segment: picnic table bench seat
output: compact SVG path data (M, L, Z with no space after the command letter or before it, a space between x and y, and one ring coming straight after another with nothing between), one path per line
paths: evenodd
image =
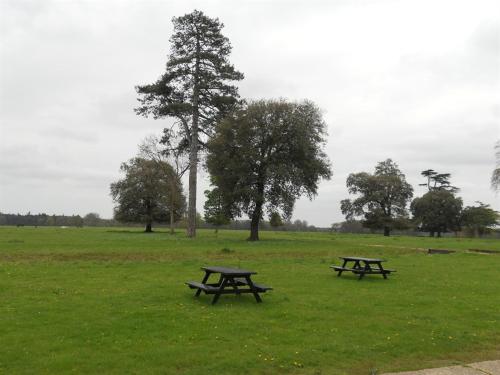
M269 290L273 290L273 288L262 284L254 283L253 282L253 286L258 289L262 292L265 292ZM244 279L234 279L238 284L239 285L249 285L247 281Z
M200 289L206 293L209 294L214 293L218 288L215 284L213 285L200 283L200 282L193 281L189 281L185 283L192 289Z
M189 281L185 283L192 289L199 289L205 292L205 294L215 294L219 289L219 284L215 283L211 284L206 284L194 281ZM260 292L264 293L269 290L273 290L273 287L266 286L261 284L253 283L253 286ZM237 282L237 286L246 286L249 284L243 279L233 279Z
M366 270L363 268L351 268L339 266L330 266L336 271L349 271L355 273L362 273L381 274L385 273L389 274L392 272L396 272L396 270L386 269L381 270L379 269L373 269Z

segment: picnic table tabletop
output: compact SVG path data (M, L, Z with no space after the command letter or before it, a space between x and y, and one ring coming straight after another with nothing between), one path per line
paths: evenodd
M351 261L361 261L369 263L374 262L372 263L385 262L387 261L383 259L372 258L358 257L346 256L348 257L346 257L341 256L340 259Z
M219 273L224 275L239 276L243 276L248 275L257 274L257 272L248 270L233 268L224 267L218 266L203 266L205 267L201 267L201 269L211 273Z

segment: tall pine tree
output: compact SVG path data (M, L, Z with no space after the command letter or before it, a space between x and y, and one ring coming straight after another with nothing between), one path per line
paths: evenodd
M140 104L135 110L138 115L151 116L155 119L169 117L175 119L174 126L180 140L178 147L189 153L189 185L188 224L187 233L189 237L196 237L196 194L198 158L200 149L205 147L206 141L212 136L215 123L240 103L237 88L229 83L243 79L243 74L237 71L227 60L232 48L228 39L220 33L224 25L217 19L210 18L196 10L191 13L173 19L174 33L170 39L171 48L166 67L166 71L155 83L136 87Z

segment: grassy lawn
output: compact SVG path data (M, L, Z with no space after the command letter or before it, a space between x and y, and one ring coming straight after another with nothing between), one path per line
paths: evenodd
M100 228L96 229L24 228L0 227L0 373L74 373L251 374L366 374L431 367L465 362L500 358L500 256L468 253L469 248L500 249L500 240L442 239L313 233L262 232L259 243L247 243L248 231L221 231L217 239L212 231L200 231L197 240L189 240L180 232L174 236L162 231L147 235L135 229ZM202 265L225 265L257 270L254 281L272 286L275 290L262 295L263 303L258 305L251 295L221 297L217 305L210 305L212 297L203 295L197 299L183 283L188 280L202 280ZM386 280L377 274L359 281L347 273L338 279L329 267L341 254L388 258L387 267L399 271ZM451 255L426 255L422 250L430 247L458 250Z

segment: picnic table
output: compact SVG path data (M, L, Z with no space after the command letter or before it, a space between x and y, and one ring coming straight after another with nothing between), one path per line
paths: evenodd
M338 266L332 265L331 268L338 272L338 277L345 271L349 271L355 274L359 275L359 280L363 278L365 274L381 274L386 280L388 274L396 270L383 269L382 262L386 262L386 260L380 259L357 257L338 257L343 260L343 266ZM348 263L353 262L349 267Z
M196 289L195 297L198 297L202 291L206 294L214 294L212 304L216 304L221 294L234 294L239 295L243 293L252 293L257 301L258 302L262 302L259 293L264 293L268 290L272 290L272 288L264 285L254 283L251 279L251 275L258 274L254 271L217 266L206 266L200 268L205 271L205 276L201 282L189 281L185 283L192 289ZM215 283L207 283L207 282L211 274L219 274L219 280Z

